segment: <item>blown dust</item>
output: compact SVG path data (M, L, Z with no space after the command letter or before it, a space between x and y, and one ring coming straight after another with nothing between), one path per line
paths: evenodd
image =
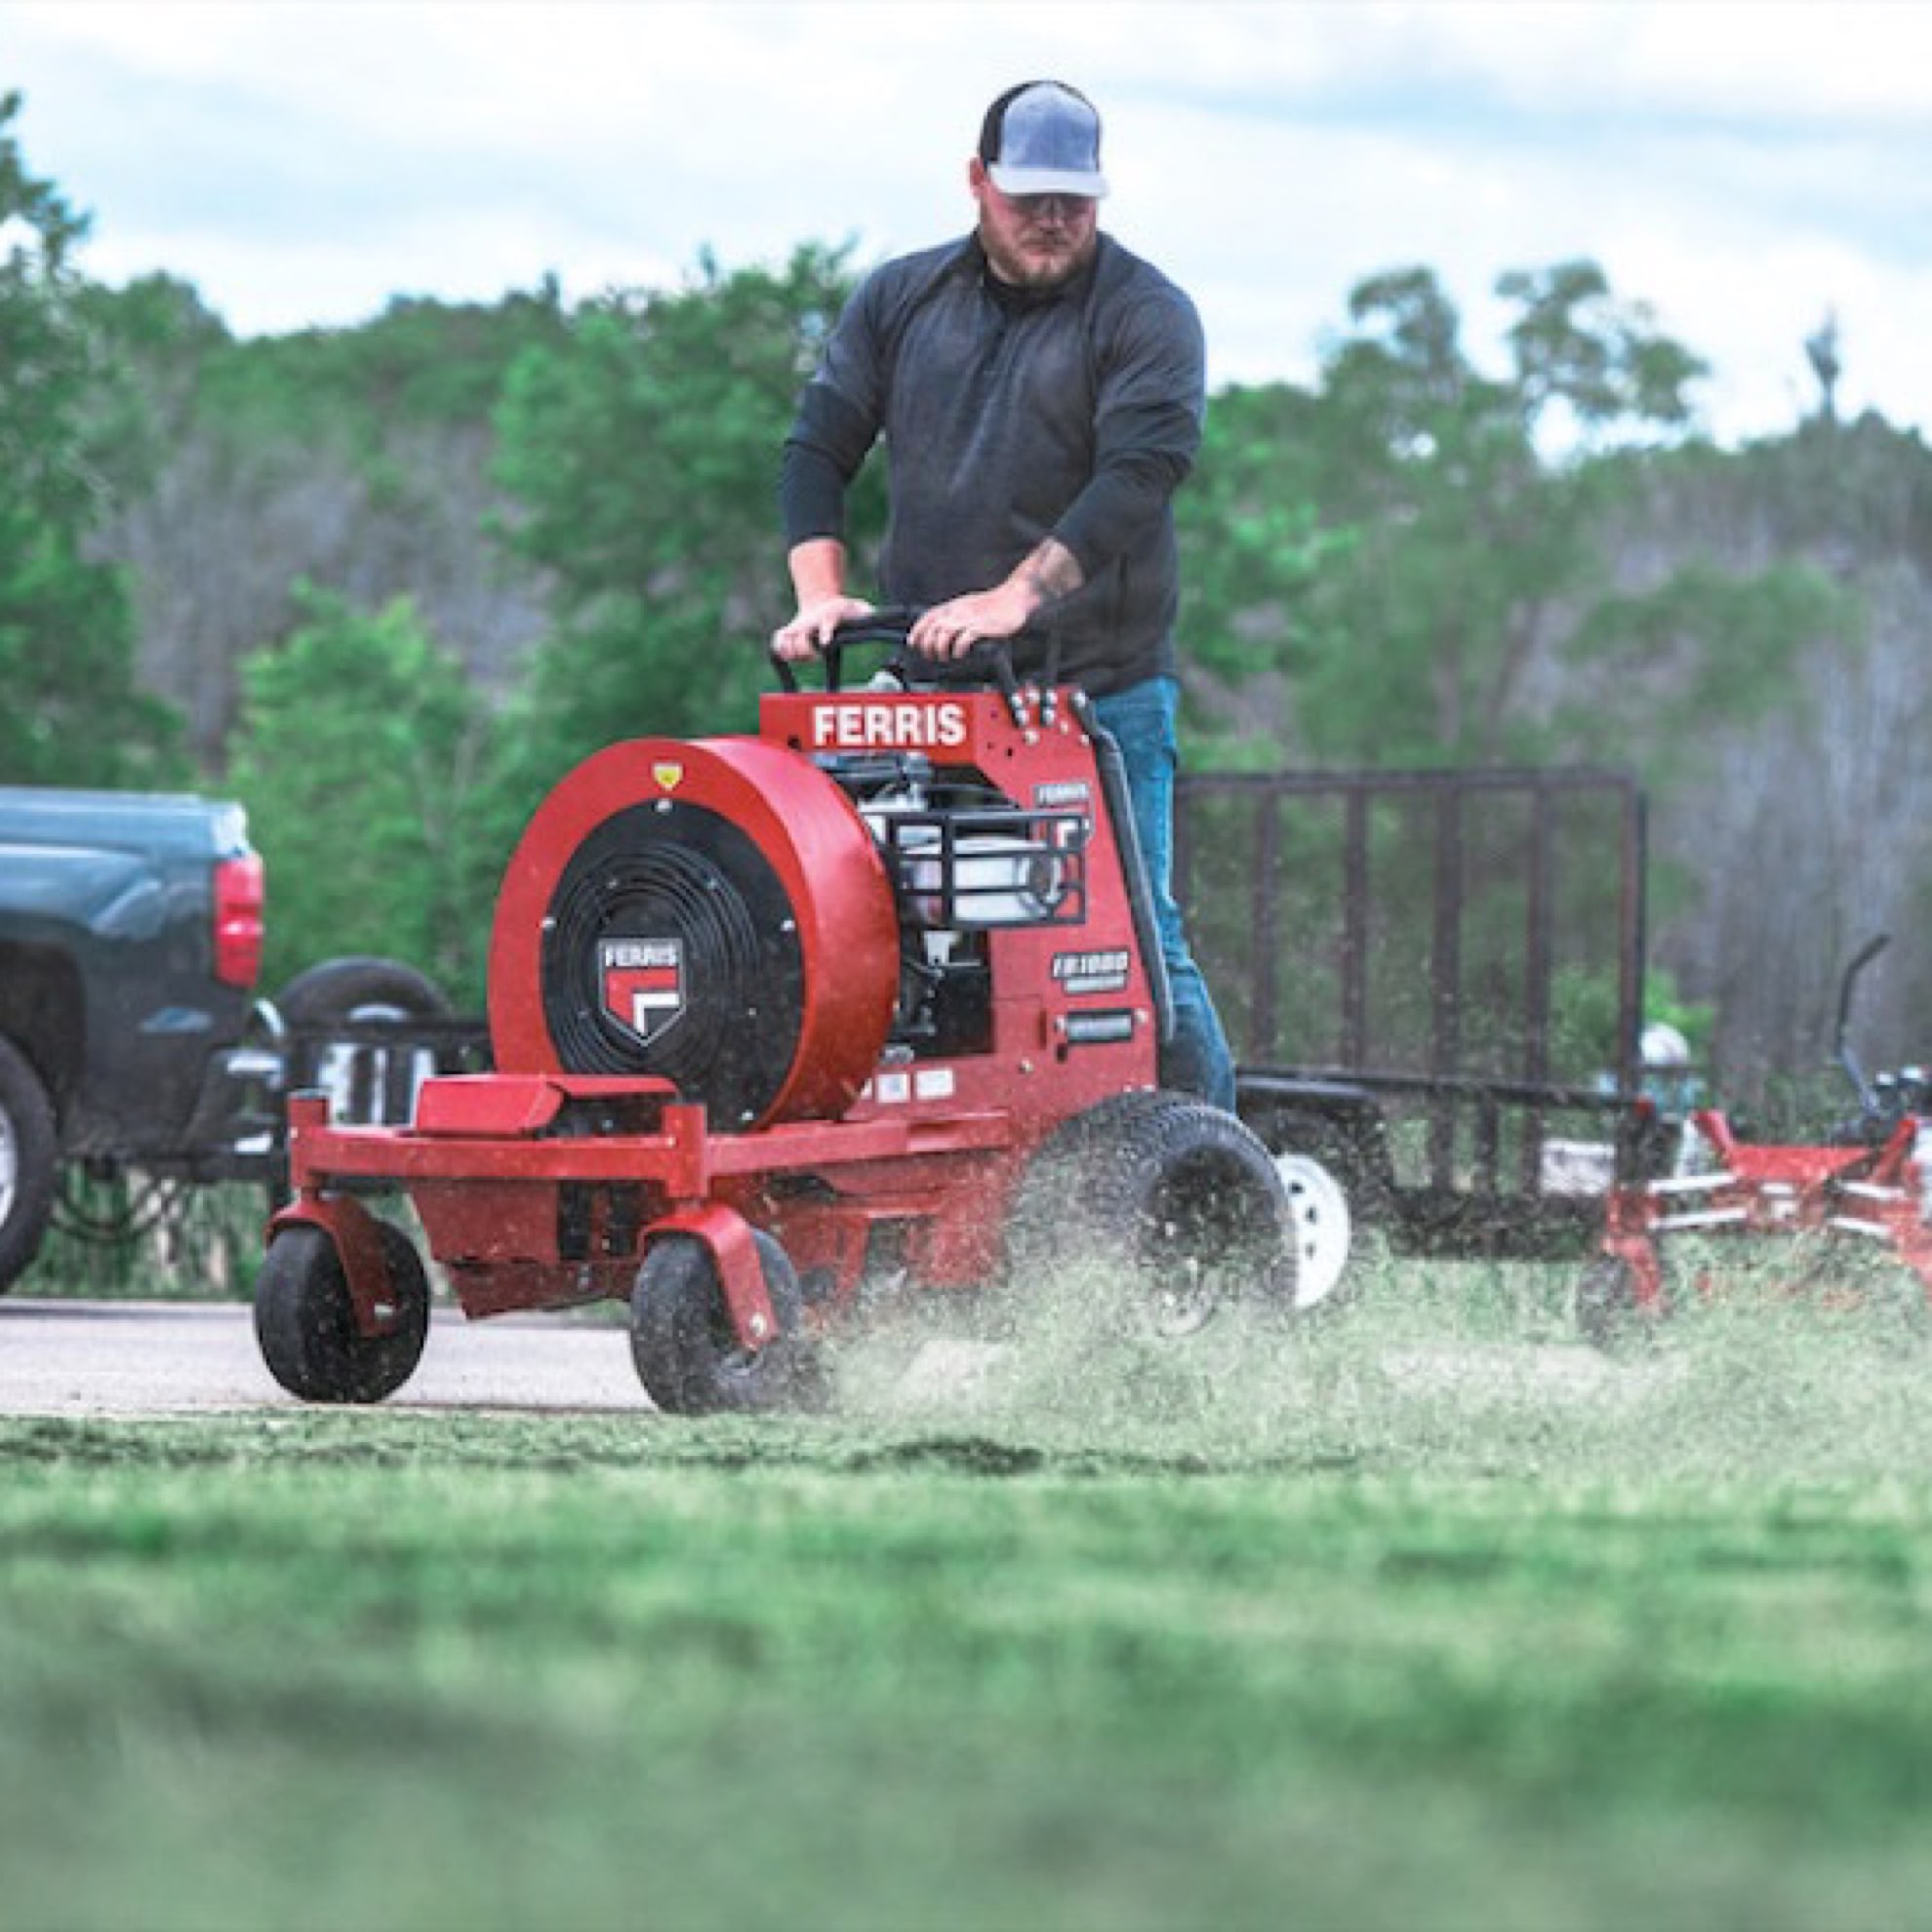
M1297 1321L1237 1306L1181 1341L1151 1335L1120 1283L1078 1271L1027 1284L958 1321L940 1322L933 1302L871 1309L832 1348L836 1407L855 1420L936 1429L1073 1457L1206 1468L1352 1468L1391 1474L1720 1480L1741 1476L1791 1482L1881 1479L1932 1467L1932 1334L1922 1290L1895 1264L1858 1252L1755 1251L1733 1245L1699 1267L1705 1288L1681 1299L1671 1315L1610 1353L1576 1339L1570 1268L1358 1260L1345 1303Z

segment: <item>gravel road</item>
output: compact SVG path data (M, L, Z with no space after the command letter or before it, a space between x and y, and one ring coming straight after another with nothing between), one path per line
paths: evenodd
M42 1301L0 1298L0 1416L154 1418L300 1407L273 1382L260 1358L249 1308L243 1305ZM526 1314L470 1322L455 1309L438 1309L418 1374L383 1407L597 1413L652 1410L634 1372L624 1323L602 1314ZM1668 1363L1632 1367L1582 1347L1510 1344L1386 1349L1376 1362L1389 1387L1415 1396L1452 1396L1471 1413L1645 1399L1677 1372ZM1001 1350L970 1343L932 1341L922 1347L892 1390L872 1390L872 1400L916 1410L947 1406L972 1393Z
M138 1418L299 1407L272 1380L261 1360L247 1306L58 1301L0 1298L0 1415ZM566 1316L509 1316L472 1324L457 1313L437 1311L421 1369L386 1407L590 1411L648 1410L622 1323Z

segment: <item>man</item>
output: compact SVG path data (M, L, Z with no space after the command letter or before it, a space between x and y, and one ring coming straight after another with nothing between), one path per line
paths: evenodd
M802 660L826 642L837 624L873 609L847 589L845 492L881 435L889 452L890 517L879 572L888 601L921 608L909 648L944 666L985 640L1013 639L1022 675L1041 667L1040 626L1051 624L1062 677L1080 686L1122 751L1175 1004L1175 1036L1162 1056L1161 1080L1233 1107L1232 1059L1171 893L1173 790L1176 763L1178 558L1171 503L1197 451L1205 396L1202 335L1192 302L1177 286L1098 229L1101 121L1082 94L1055 81L1033 81L1008 91L988 108L967 179L979 215L972 236L889 262L869 275L850 302L802 398L783 458L780 494L798 612L772 639L781 657Z

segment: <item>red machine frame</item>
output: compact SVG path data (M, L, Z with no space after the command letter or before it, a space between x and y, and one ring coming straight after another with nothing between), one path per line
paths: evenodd
M385 1186L405 1187L468 1316L629 1296L645 1249L668 1232L693 1236L710 1250L739 1345L755 1352L778 1323L752 1229L778 1237L822 1315L848 1304L880 1244L931 1286L976 1284L996 1264L1007 1206L1027 1157L1056 1125L1111 1095L1155 1085L1160 1005L1083 701L1075 693L980 689L946 692L778 692L763 698L758 738L640 740L608 747L562 784L534 818L505 877L492 937L490 1019L496 1071L430 1079L409 1127L333 1125L323 1097L291 1099L288 1143L293 1198L270 1227L316 1226L335 1243L361 1336L383 1337L398 1319L374 1218L355 1196ZM540 956L557 879L585 835L616 811L702 806L747 829L796 906L804 996L792 1067L756 1119L723 1132L667 1078L565 1070L543 1009ZM989 931L990 1050L947 1057L881 1056L898 993L901 916L879 840L818 760L907 749L975 775L1062 841L1083 896L1078 923L1018 924Z
M1652 1318L1670 1311L1662 1242L1686 1234L1859 1240L1884 1250L1913 1275L1932 1307L1932 1079L1918 1067L1868 1080L1849 1043L1850 1013L1857 981L1890 941L1881 934L1863 946L1844 970L1838 1000L1835 1053L1860 1102L1860 1114L1831 1145L1763 1144L1742 1138L1725 1111L1695 1107L1676 1128L1646 1099L1620 1155L1620 1176L1607 1200L1599 1275L1587 1287L1586 1325L1625 1312ZM1670 1173L1657 1173L1660 1152L1675 1142Z
M1708 1108L1695 1110L1684 1127L1695 1149L1708 1151L1715 1167L1617 1186L1609 1197L1603 1254L1628 1268L1629 1305L1638 1314L1653 1316L1669 1311L1661 1242L1681 1234L1850 1237L1883 1246L1916 1276L1932 1305L1932 1228L1927 1225L1917 1167L1917 1146L1923 1123L1911 1114L1900 1119L1878 1146L1866 1147L1756 1144L1739 1139L1725 1113Z

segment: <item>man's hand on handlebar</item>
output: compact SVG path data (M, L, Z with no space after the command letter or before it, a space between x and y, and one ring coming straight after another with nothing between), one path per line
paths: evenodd
M958 597L929 608L908 631L907 643L915 653L946 663L964 658L979 643L1009 639L1026 627L1040 600L1026 586L1008 582L990 589Z
M774 657L794 663L811 657L830 642L837 625L871 616L875 607L864 600L839 594L821 598L801 607L792 620L772 634L771 647Z

